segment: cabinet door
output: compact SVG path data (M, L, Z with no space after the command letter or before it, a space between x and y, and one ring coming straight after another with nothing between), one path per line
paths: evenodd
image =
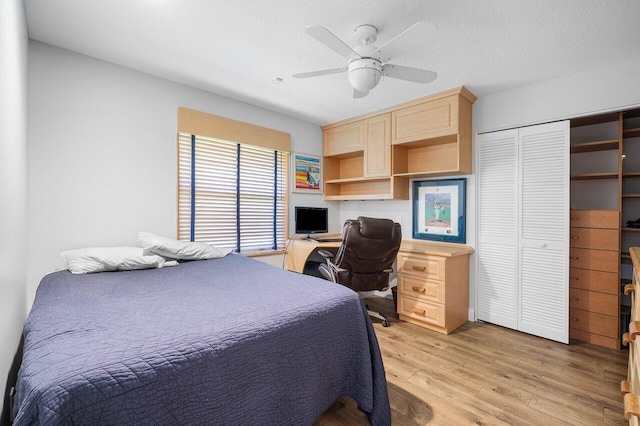
M364 147L364 122L362 120L329 128L323 131L323 156L329 156L336 155L359 151L362 151Z
M391 121L391 113L370 118L365 121L365 148L364 152L365 162L365 177L387 177L391 175L391 131L390 127Z
M393 123L392 144L398 144L451 135L458 133L458 95L451 96L405 108L392 112Z
M520 260L519 319L518 330L565 343L569 342L568 310L569 232L569 121L519 128L520 210Z
M478 212L478 233L477 260L478 264L477 283L477 315L478 319L514 329L517 329L517 256L517 198L518 194L517 183L517 129L478 135L476 140L477 146Z

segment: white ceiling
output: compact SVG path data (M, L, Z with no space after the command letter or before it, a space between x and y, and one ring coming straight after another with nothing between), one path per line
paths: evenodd
M464 85L478 97L535 82L640 57L640 0L628 0L270 0L25 0L29 35L33 39L276 111L314 123L323 124L380 109L422 96ZM396 64L433 70L439 75L433 83L424 85L386 78L363 99L354 99L345 73L306 79L292 79L291 74L344 66L346 60L305 33L306 26L324 26L349 45L354 45L353 32L358 25L371 24L378 28L378 47L418 21L426 21L437 25L438 34L419 48L392 61ZM279 86L271 82L278 77L284 81Z

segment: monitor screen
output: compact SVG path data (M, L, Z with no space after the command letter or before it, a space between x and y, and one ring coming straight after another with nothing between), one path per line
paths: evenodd
M328 208L312 207L303 207L295 206L295 234L328 233Z

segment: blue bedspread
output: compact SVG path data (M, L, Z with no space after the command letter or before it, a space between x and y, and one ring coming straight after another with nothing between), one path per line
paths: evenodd
M44 276L25 326L24 358L19 374L14 412L16 424L92 424L304 425L312 423L341 396L352 396L374 425L390 425L390 411L382 360L371 322L357 294L344 287L317 278L291 273L235 254L219 259L183 263L176 267L151 270L74 275L65 270Z

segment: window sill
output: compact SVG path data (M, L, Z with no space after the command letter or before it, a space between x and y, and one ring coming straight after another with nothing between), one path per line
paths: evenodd
M242 252L241 254L246 257L256 257L267 256L282 255L286 254L284 249L279 249L277 250L264 250L252 251Z

